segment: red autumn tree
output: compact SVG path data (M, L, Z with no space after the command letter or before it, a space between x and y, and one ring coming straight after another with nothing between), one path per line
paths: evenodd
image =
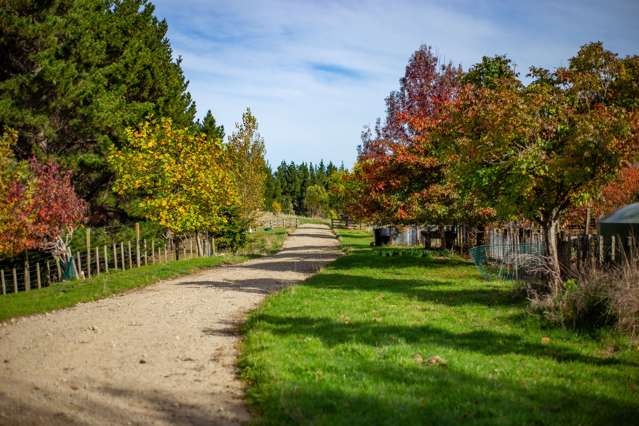
M30 205L32 220L31 225L31 232L39 248L46 250L59 257L66 263L71 255L69 243L75 229L84 221L87 208L86 202L79 197L76 193L71 180L71 172L62 170L54 161L40 162L33 157L28 165L31 172L33 185L32 198Z
M50 251L67 263L70 253L68 245L74 229L83 221L86 208L85 202L77 196L72 184L70 172L61 170L59 166L51 161L41 163L33 157L28 163L16 161L10 147L16 142L12 132L6 132L0 140L1 167L0 174L0 256L14 256L26 250L38 249Z
M368 129L363 132L358 159L351 177L353 194L350 205L350 213L376 222L407 223L453 223L461 221L471 213L478 211L471 199L462 200L454 187L445 180L447 163L441 161L438 153L439 147L432 137L433 130L447 120L451 104L455 103L461 88L462 69L451 64L442 65L430 47L422 46L410 59L398 91L392 92L387 99L387 116L383 126L378 122L374 132Z

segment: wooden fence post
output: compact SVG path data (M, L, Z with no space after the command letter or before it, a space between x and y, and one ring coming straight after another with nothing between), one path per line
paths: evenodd
M193 258L193 238L192 235L189 239L189 259Z
M14 293L18 293L18 284L17 275L17 271L15 267L12 268L13 277Z
M168 261L168 253L167 244L169 242L165 242L164 251L164 262L167 263Z
M108 273L109 271L108 257L108 253L107 246L105 245L103 246L104 258L104 265L105 273Z
M79 250L76 254L75 265L76 265L77 275L77 279L80 279L82 274L81 254L80 254Z
M616 261L616 238L617 237L613 236L611 238L611 259L613 263Z
M154 237L151 242L151 253L152 251L151 262L152 264L156 263L155 257L156 253L155 250Z
M128 252L129 268L131 269L133 268L132 255L132 250L131 243L130 239L127 243L128 248Z
M49 286L50 286L51 282L51 273L50 262L51 261L47 260L46 265L47 274L46 285Z
M36 276L37 288L40 289L41 289L42 285L41 284L41 277L40 268L40 264L38 261L36 264Z
M211 246L212 248L213 256L217 256L216 246L214 237L211 237Z
M99 277L100 273L100 266L99 251L99 247L95 247L96 266L96 273Z
M62 283L63 277L60 262L59 258L57 256L55 259L57 274L58 272L58 281Z
M2 287L2 294L5 295L6 293L6 286L4 269L3 269L1 270L0 271L0 275Z
M86 233L85 231L86 239L86 249L87 253L86 264L86 268L87 272L86 277L90 279L91 273L91 237L90 239L91 232L91 228L86 228Z
M25 291L29 291L30 289L30 273L29 268L28 257L25 258L24 275L24 279Z
M124 243L122 242L120 242L121 256L121 269L124 270L126 269L125 256L124 247Z
M148 265L147 245L146 239L145 238L143 242L144 256L144 264L147 265Z
M599 236L598 240L599 244L599 262L600 266L604 264L605 259L605 255L604 251L605 249L604 247L605 243L604 238L603 236Z
M113 251L114 265L114 269L117 270L118 270L118 263L117 248L115 243L112 244Z
M136 264L138 268L141 266L140 249L140 228L139 223L135 223L136 244Z

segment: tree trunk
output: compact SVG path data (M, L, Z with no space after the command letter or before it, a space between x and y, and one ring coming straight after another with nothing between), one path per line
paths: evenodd
M549 261L548 265L551 273L550 280L551 289L556 296L561 287L561 267L559 257L557 231L559 223L558 219L551 219L550 221L546 222L542 225L543 231L544 244Z
M438 228L440 236L440 248L445 250L446 249L447 249L445 232L445 228L443 225L439 225Z
M200 257L204 256L204 249L202 244L202 240L200 237L200 236L199 232L196 232L197 253L198 257Z
M180 258L180 254L179 256L180 250L180 246L181 246L180 242L180 238L175 238L174 241L175 259L175 260L179 260Z

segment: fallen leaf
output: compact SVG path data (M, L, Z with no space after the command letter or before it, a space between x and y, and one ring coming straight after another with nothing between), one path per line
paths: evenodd
M442 367L446 367L448 366L447 361L446 361L442 358L436 355L431 357L428 360L428 365L431 366L438 365Z
M541 338L541 343L544 344L549 344L550 342L550 338L546 336L545 336Z

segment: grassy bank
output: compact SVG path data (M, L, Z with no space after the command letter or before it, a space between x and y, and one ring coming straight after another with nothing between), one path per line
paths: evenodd
M243 255L196 258L146 266L130 270L113 272L81 281L69 281L32 291L0 296L0 321L15 317L46 312L72 306L79 303L100 299L108 296L135 288L143 287L159 281L174 278L221 265L242 262L253 256L266 255L278 251L281 247L287 234L287 229L276 228L270 231L259 230L249 236L249 241L246 248L241 251Z
M421 257L410 251L393 250L388 257L369 247L369 235L350 231L342 233L342 242L351 252L308 281L269 298L262 308L252 314L245 327L246 336L241 361L242 374L249 384L248 395L259 424L369 425L374 424L492 424L630 424L639 417L639 347L623 337L604 332L598 336L581 335L561 328L549 328L526 312L526 301L515 296L510 282L482 280L472 265L460 259Z

